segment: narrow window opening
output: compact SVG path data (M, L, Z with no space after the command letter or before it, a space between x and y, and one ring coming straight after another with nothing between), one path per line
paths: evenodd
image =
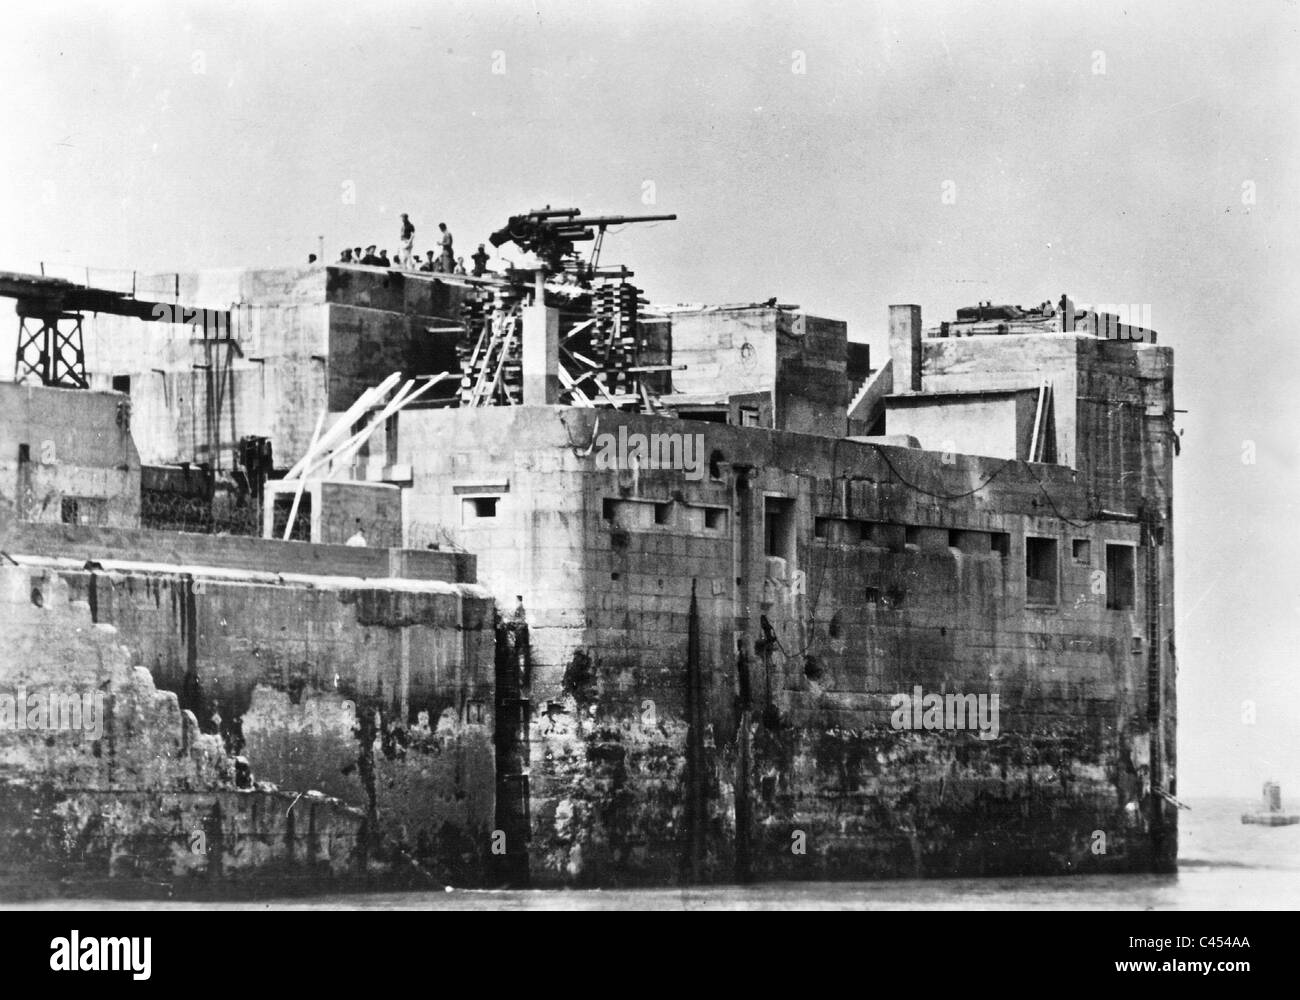
M1135 551L1133 546L1118 544L1106 544L1106 607L1111 610L1133 610L1135 606Z
M791 514L792 502L786 498L765 498L764 506L765 552L767 556L785 559L789 563L793 561L794 551L793 522Z
M466 520L495 518L497 514L498 497L472 497L463 499L463 512Z
M1046 605L1056 604L1057 598L1057 543L1055 539L1026 537L1026 594L1028 603Z

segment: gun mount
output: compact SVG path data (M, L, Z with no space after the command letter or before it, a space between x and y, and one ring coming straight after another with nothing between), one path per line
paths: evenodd
M578 208L553 209L549 206L510 217L505 226L490 235L490 242L497 248L510 241L522 250L537 255L551 273L569 272L586 282L597 269L604 237L608 228L627 224L676 220L676 214L583 216ZM584 262L579 258L575 244L593 242L590 261Z

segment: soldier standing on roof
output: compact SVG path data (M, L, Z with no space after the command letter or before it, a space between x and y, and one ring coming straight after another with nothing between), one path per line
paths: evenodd
M440 242L442 250L441 259L443 272L453 273L455 263L453 252L453 237L445 223L439 223L439 228L441 232Z
M401 213L400 246L398 253L398 262L409 267L412 258L415 227L410 221L407 213Z

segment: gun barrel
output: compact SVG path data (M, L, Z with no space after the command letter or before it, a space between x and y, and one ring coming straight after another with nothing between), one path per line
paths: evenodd
M676 214L661 214L659 215L624 216L581 216L568 220L566 224L589 226L601 226L618 225L636 222L665 221L673 221L677 219Z

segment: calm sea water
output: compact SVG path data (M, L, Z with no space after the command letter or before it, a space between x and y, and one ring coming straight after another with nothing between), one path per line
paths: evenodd
M566 890L513 890L351 894L257 902L201 903L88 900L51 900L33 905L43 909L89 908L315 909L326 908L398 910L461 909L956 909L1300 909L1300 825L1273 828L1242 824L1240 814L1256 807L1252 800L1203 799L1188 801L1191 809L1180 814L1180 870L1176 875L1088 876L1045 878L920 880L843 883L809 882L690 889Z

